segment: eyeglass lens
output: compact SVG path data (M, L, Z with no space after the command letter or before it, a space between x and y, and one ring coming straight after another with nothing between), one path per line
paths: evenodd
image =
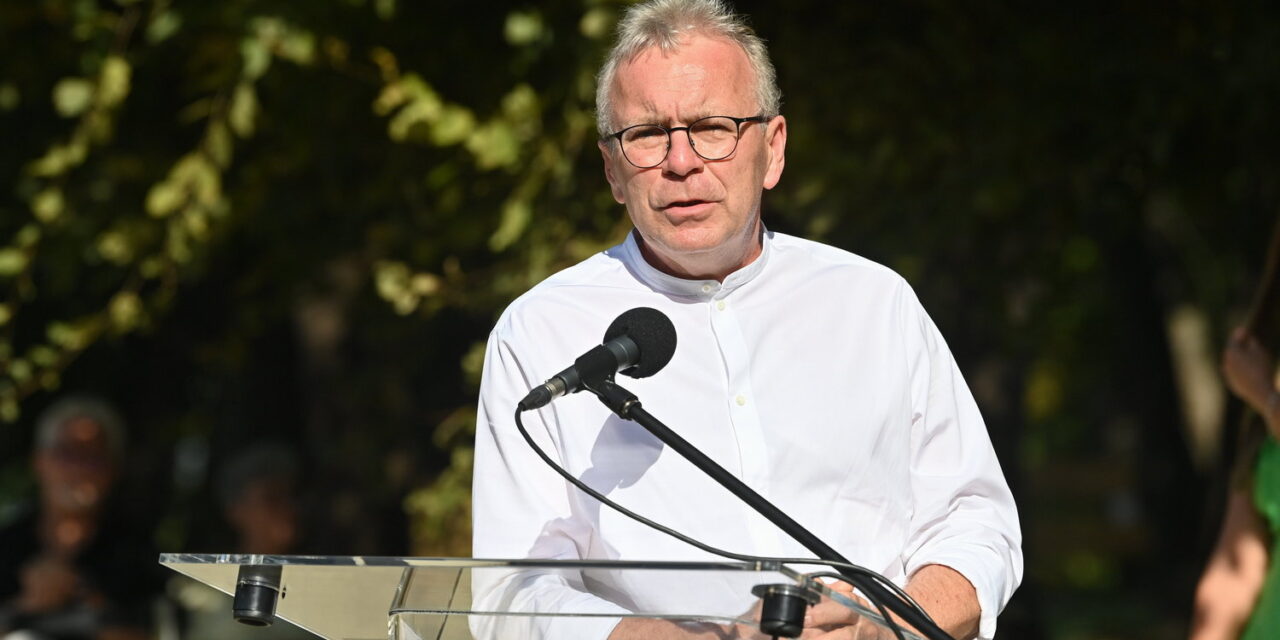
M705 160L720 160L732 154L738 141L738 123L728 117L709 117L693 122L685 131L695 152ZM660 164L666 156L670 145L668 130L657 125L634 127L626 130L620 138L623 153L629 161L642 169Z

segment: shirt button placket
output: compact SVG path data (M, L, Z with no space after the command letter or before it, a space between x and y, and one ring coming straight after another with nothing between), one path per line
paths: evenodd
M769 472L762 427L756 407L749 403L752 393L750 374L750 354L733 305L724 299L710 300L711 320L725 363L727 378L727 396L732 432L737 444L742 479L759 493L767 498L769 494ZM758 549L771 549L780 552L781 548L776 530L766 520L751 513L748 529Z

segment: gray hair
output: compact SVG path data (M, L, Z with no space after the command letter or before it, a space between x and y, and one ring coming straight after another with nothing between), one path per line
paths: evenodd
M780 112L781 93L777 85L776 74L763 41L755 34L742 17L736 14L721 0L652 0L629 8L618 25L618 38L597 75L596 104L597 124L601 137L613 132L614 126L610 92L619 65L653 46L666 53L679 47L685 34L695 34L728 40L743 47L756 79L755 92L759 110L765 115L776 115Z
M35 445L38 450L50 449L56 445L62 430L71 420L78 418L87 418L101 426L107 439L111 455L117 460L123 457L126 437L124 421L112 406L100 398L84 395L72 395L57 400L40 414L36 426Z

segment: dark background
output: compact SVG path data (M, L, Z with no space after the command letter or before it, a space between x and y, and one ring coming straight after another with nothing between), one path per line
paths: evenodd
M607 192L594 142L593 76L621 6L616 2L425 3L385 0L226 2L41 0L0 2L0 416L0 517L31 496L31 429L40 410L64 392L89 391L112 400L127 418L132 439L124 495L163 551L219 551L229 540L208 484L220 463L249 443L270 439L293 442L306 460L308 552L338 554L468 555L471 422L483 342L503 305L543 277L618 241L629 227ZM1176 638L1185 634L1194 582L1215 534L1238 409L1217 379L1217 351L1251 300L1280 201L1275 113L1280 112L1280 10L1265 2L736 3L770 45L783 91L789 134L787 173L764 203L769 228L827 242L886 264L907 277L949 342L981 406L1021 510L1027 578L1001 622L1002 636L1017 638Z

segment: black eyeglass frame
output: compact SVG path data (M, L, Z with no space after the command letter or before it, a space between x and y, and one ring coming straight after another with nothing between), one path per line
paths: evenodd
M744 123L766 123L775 116L762 114L748 117L718 116L708 116L695 120L686 126L674 127L665 127L661 125L644 123L630 126L602 137L601 141L606 142L611 139L617 142L619 151L629 163L638 168L645 169L656 167L665 161L670 152L672 135L677 131L684 131L691 148L702 159L711 162L725 159L733 154L741 137L741 128ZM715 158L709 158L698 151L689 130L700 122L714 118L722 118L734 121L736 126L734 145L725 155ZM622 137L626 132L641 127L651 127L661 129L667 134L666 150L658 161L652 165L644 166L635 163L626 153L622 143Z

